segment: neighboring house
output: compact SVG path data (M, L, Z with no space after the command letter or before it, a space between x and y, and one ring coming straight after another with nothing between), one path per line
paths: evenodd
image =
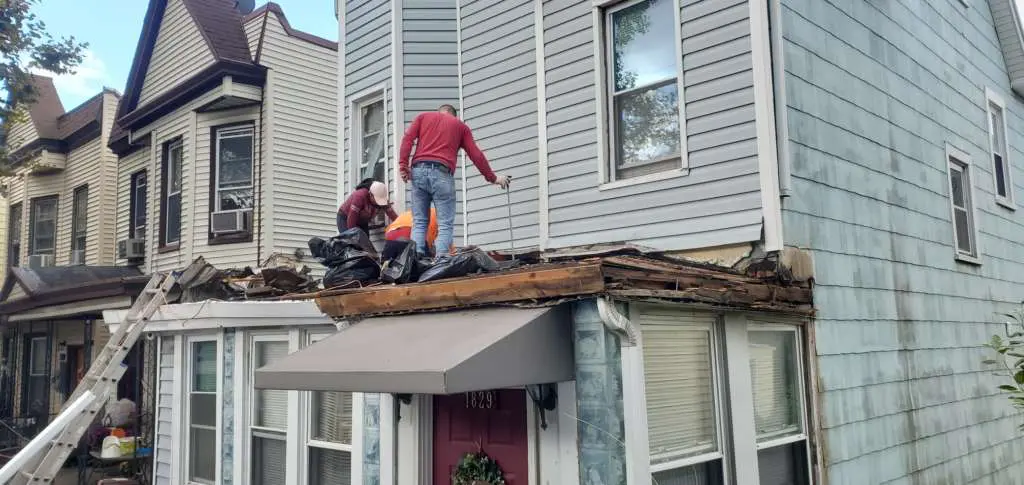
M0 419L29 436L57 411L109 337L105 325L98 324L103 310L126 308L145 281L137 269L114 267L114 229L116 156L106 147L120 95L107 88L71 111L65 111L50 77L35 76L31 79L38 98L24 110L25 117L4 126L12 163L4 168L14 173L0 179L5 205L6 222L2 244L7 268L0 299Z
M136 265L146 272L180 269L200 255L219 268L256 267L273 256L284 256L312 263L307 244L310 237L335 235L337 153L336 43L293 29L279 6L271 4L244 16L231 0L151 0L109 146L118 154L116 238L119 248L118 263Z

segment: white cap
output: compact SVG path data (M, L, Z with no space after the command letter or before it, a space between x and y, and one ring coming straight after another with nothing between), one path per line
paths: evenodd
M375 180L369 187L369 191L377 205L384 206L388 204L388 191L386 185Z

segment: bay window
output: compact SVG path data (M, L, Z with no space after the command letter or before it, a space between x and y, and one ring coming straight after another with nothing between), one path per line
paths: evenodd
M681 50L671 39L679 39L679 6L676 0L635 0L621 3L605 10L604 21L606 110L610 149L608 153L611 161L608 174L611 180L632 178L682 168L682 144L680 100Z
M630 313L641 333L649 452L651 477L655 483L678 485L722 485L748 481L753 485L804 485L810 482L810 473L800 334L798 325L749 320L741 316L723 318L712 313L686 312L658 306L633 306ZM756 450L758 463L736 460L737 449ZM749 387L738 383L749 382Z
M329 392L322 391L309 393L309 414L306 447L308 485L350 485L351 479L352 425L352 394L347 392ZM309 338L311 344L327 335L320 335Z
M214 340L196 340L190 340L187 377L186 430L187 461L186 466L188 482L207 485L216 483L219 454L218 446L219 436L217 419L218 413L219 374L218 369L219 355L218 342Z

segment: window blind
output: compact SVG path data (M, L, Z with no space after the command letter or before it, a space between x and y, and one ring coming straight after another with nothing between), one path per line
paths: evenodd
M349 452L312 447L309 448L309 485L351 485L351 456Z
M217 376L217 343L212 341L204 341L192 343L192 357L193 373L192 390L195 392L216 392L217 388L216 378Z
M267 390L255 389L253 425L261 427L283 429L287 428L288 391L278 390ZM288 355L288 343L283 341L257 341L254 346L254 370L274 362Z
M713 381L714 377L711 346L711 327L714 323L714 317L683 313L658 313L654 310L641 311L638 319L643 340L644 365L651 462L664 462L684 456L717 450Z
M800 431L799 410L797 400L795 340L796 336L795 332L779 331L753 331L749 333L750 366L753 389L756 428L759 439L764 436L777 437L781 434L792 434Z
M286 462L285 458L287 453L286 442L283 438L273 438L255 437L253 441L252 457L253 485L286 485Z
M313 440L347 444L351 444L352 422L352 401L351 394L346 392L314 392L312 399L312 436Z

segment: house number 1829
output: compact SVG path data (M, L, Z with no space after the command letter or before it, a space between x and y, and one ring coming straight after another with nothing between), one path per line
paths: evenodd
M497 404L497 400L494 391L477 391L475 392L469 392L465 393L465 405L467 409L494 409Z

